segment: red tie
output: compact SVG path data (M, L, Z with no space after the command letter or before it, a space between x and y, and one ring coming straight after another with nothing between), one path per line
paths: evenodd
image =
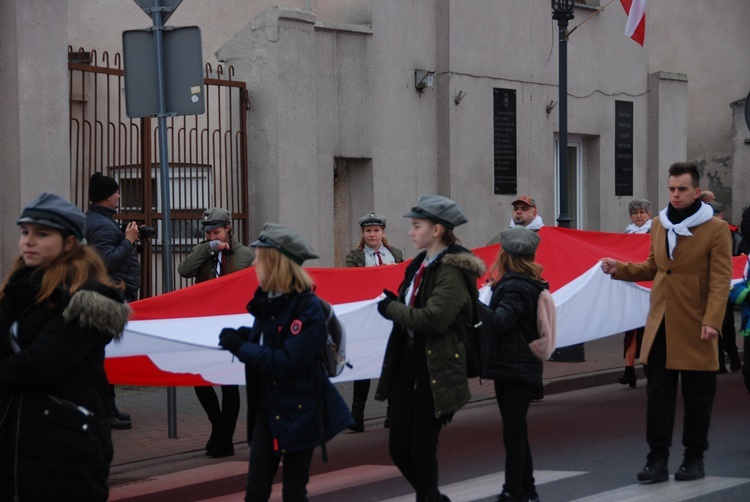
M375 254L377 258L378 264L379 265L383 265L383 261L381 256L381 252L380 251L376 251Z
M409 305L414 306L421 281L423 277L426 266L422 264L419 269L413 281L412 294Z

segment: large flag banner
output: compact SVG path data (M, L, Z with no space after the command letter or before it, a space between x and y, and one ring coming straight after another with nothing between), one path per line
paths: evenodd
M253 318L245 309L257 286L254 268L250 268L236 273L132 304L133 312L121 342L107 346L106 369L111 382L117 384L164 386L184 386L245 383L244 364L218 346L218 335L223 327L252 326ZM605 337L641 326L645 323L649 301L649 283L637 284L613 280L600 270L599 259L609 257L625 261L642 261L648 257L650 235L617 234L544 227L538 233L542 237L536 260L544 266L544 278L548 281L557 309L557 346L561 347ZM318 295L332 303L347 335L347 356L352 365L333 381L346 381L379 377L386 342L393 324L378 314L376 307L382 289L396 290L403 276L406 263L397 265L360 268L307 268L316 283ZM490 266L496 261L499 245L472 250ZM746 257L737 257L734 263L734 279L741 279ZM484 287L484 277L477 282L478 289Z
M646 17L645 13L646 7L646 0L620 0L624 9L628 16L624 33L642 46L644 45L645 39Z

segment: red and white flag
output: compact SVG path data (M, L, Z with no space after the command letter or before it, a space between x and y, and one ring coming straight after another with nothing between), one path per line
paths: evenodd
M108 344L105 364L109 380L115 384L158 386L191 386L245 383L244 364L218 346L218 333L225 327L252 326L253 318L245 309L257 286L254 267L170 293L132 303L133 313L121 342ZM612 335L644 325L649 306L649 284L637 284L613 280L601 271L598 260L606 256L625 261L642 261L649 255L650 235L619 234L544 227L538 233L542 237L537 253L537 261L544 266L543 277L548 281L557 309L557 346L566 346ZM334 381L346 381L379 377L386 343L392 324L377 313L377 303L384 287L395 292L402 278L407 263L389 266L353 268L307 268L317 287L317 293L331 303L347 334L347 356L354 368L346 369ZM472 250L490 267L496 260L499 244ZM734 258L734 279L742 278L746 257ZM484 278L479 279L476 286L482 287Z
M628 17L624 33L642 46L644 45L645 37L646 17L645 13L646 7L646 0L620 0L623 7L628 16Z

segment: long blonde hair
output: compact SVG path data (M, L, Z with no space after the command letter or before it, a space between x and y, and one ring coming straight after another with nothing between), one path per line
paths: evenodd
M543 271L543 266L535 262L535 254L523 256L519 256L504 252L501 247L497 259L490 271L490 279L493 285L494 285L509 271L527 275L538 281L545 282L541 275Z
M274 248L262 247L256 247L256 253L258 262L255 267L261 266L265 275L261 286L264 291L272 291L285 294L293 292L301 293L312 288L314 283L309 275L301 266Z
M114 287L101 257L90 247L82 245L79 240L73 237L73 244L70 250L64 251L52 262L39 268L37 272L42 273L42 283L35 303L40 304L49 298L58 287L63 287L73 294L88 282L98 282ZM0 288L0 302L4 297L4 288L12 276L19 270L26 266L20 253L15 260ZM60 232L63 237L63 241L71 237Z

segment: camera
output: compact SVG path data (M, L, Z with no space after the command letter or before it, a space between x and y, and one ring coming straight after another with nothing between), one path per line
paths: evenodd
M144 225L140 225L138 231L138 239L143 240L148 239L154 236L156 232L156 228Z

